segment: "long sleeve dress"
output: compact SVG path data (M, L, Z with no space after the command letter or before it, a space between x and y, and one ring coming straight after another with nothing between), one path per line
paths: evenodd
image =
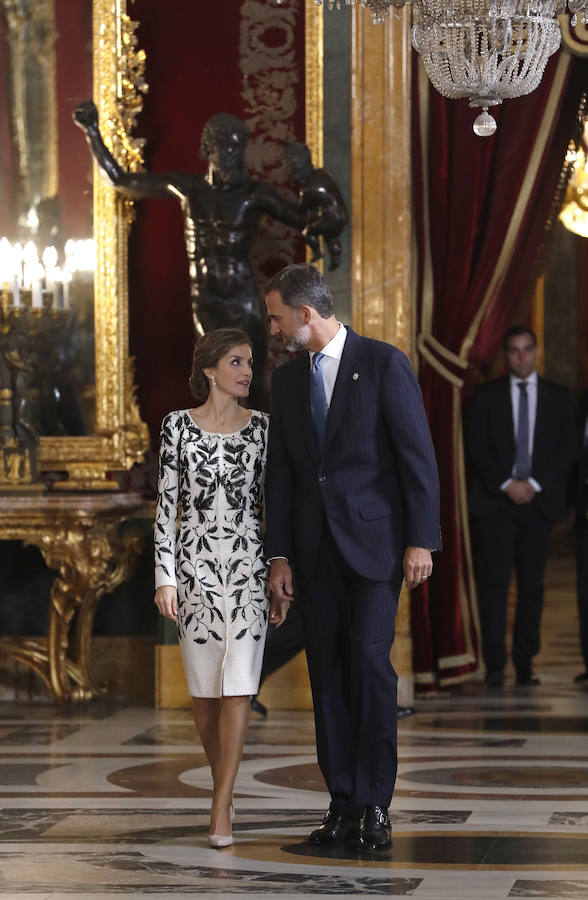
M157 508L154 532L155 554L155 586L170 585L178 588L178 633L187 683L191 696L215 698L223 696L255 694L258 690L268 618L267 569L264 561L261 528L264 474L267 449L268 416L254 410L247 425L240 430L229 434L207 432L196 425L187 409L167 414L161 428Z

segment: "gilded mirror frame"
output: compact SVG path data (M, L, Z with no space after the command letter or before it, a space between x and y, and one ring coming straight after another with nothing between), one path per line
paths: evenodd
M117 489L119 485L108 477L108 472L128 470L134 463L142 460L149 443L147 427L141 420L135 396L133 362L129 357L128 308L128 233L132 217L132 205L106 183L95 168L93 183L94 231L97 253L97 262L94 283L95 361L95 426L93 435L78 437L41 437L39 445L39 468L45 471L66 471L68 479L54 485L65 489ZM137 170L142 166L141 141L131 137L132 127L142 104L141 91L147 90L143 79L145 56L136 46L135 25L127 15L127 0L92 0L93 93L105 142L119 163L127 169Z

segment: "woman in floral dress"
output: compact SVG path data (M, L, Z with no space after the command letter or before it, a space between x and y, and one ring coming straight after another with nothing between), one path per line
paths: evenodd
M194 720L212 771L214 785L209 840L214 847L231 844L232 795L247 728L251 695L258 693L268 615L267 574L261 535L262 495L267 445L268 415L239 406L239 400L248 396L252 375L251 350L247 333L234 329L220 329L206 333L196 344L190 386L196 400L196 408L169 413L162 422L158 494L155 528L155 603L162 614L177 622L184 668L192 702ZM281 624L282 613L272 613L272 623Z

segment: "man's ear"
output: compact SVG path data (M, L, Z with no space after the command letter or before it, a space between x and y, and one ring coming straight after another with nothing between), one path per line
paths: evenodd
M312 318L312 308L308 306L301 306L300 310L302 314L303 322L305 325L309 324Z

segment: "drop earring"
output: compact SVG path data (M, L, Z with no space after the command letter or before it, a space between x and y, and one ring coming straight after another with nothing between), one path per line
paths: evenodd
M216 386L216 380L214 375L213 373L210 377L210 379L212 386Z

